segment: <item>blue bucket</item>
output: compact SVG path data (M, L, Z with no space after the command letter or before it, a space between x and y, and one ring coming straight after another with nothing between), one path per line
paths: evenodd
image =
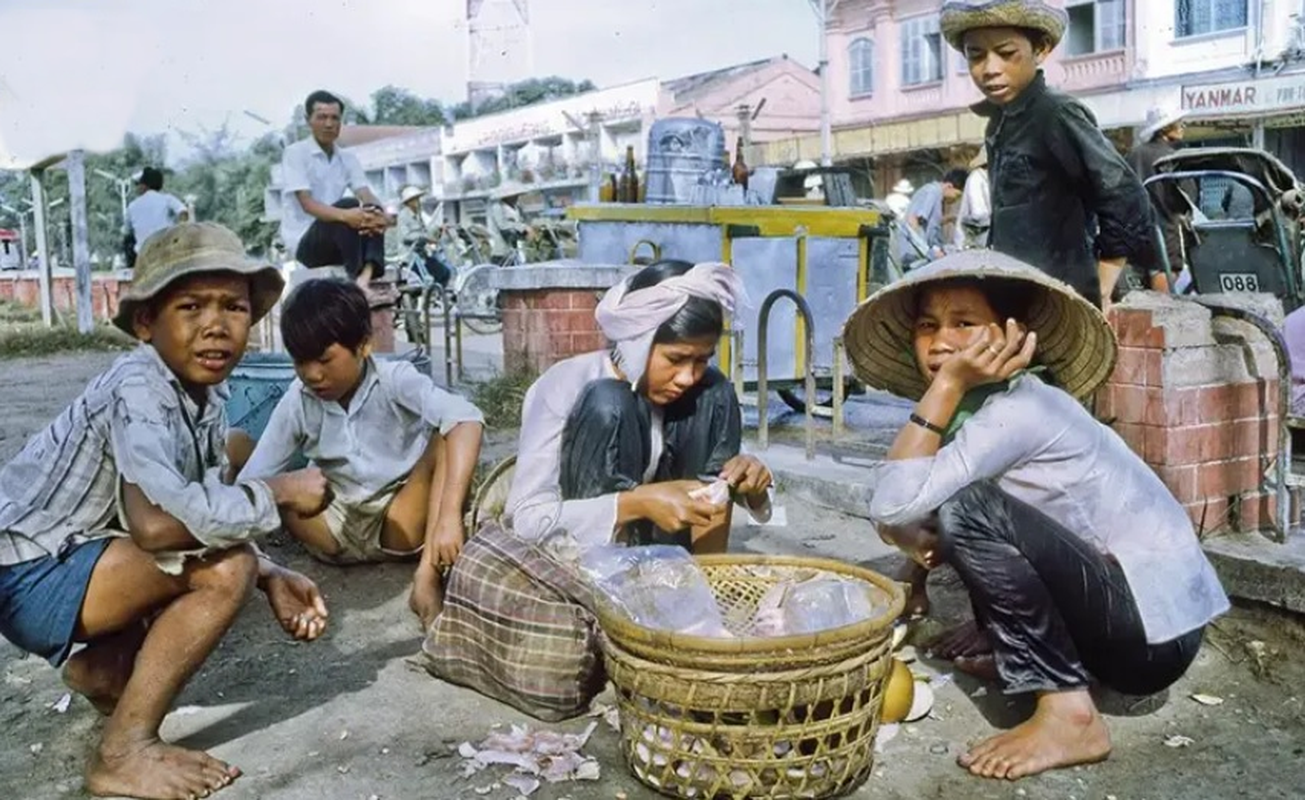
M226 407L229 427L242 429L255 439L261 437L279 400L289 388L295 374L291 357L284 353L249 353L244 356L228 379L231 395ZM379 359L401 359L410 361L423 374L429 375L431 362L427 354L415 352L401 355L378 355Z

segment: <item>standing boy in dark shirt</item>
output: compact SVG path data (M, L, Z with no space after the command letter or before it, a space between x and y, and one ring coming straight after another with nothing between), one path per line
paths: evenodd
M1098 127L1090 111L1073 98L1047 87L1040 65L1063 37L1068 21L1066 13L1039 0L997 0L993 2L945 2L940 27L949 44L966 56L972 79L986 98L973 109L989 119L986 131L993 209L989 246L1035 266L1069 284L1097 306L1109 297L1127 260L1148 261L1153 250L1151 206L1139 179ZM1097 222L1095 245L1088 226L1093 215Z

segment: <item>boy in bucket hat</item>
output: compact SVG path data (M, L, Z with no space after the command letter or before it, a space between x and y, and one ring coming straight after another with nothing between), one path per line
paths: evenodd
M976 776L1011 779L1108 757L1110 737L1087 689L1092 680L1128 694L1155 694L1184 674L1200 647L1204 626L1230 605L1198 541L1188 514L1154 473L1112 430L1094 419L1080 403L1108 378L1115 364L1115 336L1102 315L1068 286L1019 261L992 251L970 250L935 261L870 297L850 317L843 332L855 373L869 385L918 401L879 473L869 512L885 539L905 550L925 570L950 563L970 594L977 622L944 636L934 655L955 657L959 669L1000 681L1007 694L1034 693L1037 703L1031 719L972 748L959 761Z
M206 754L162 743L158 728L182 687L219 643L254 585L264 592L280 625L296 639L315 639L325 627L326 610L316 586L304 576L275 565L251 546L253 538L279 527L279 506L313 512L323 504L325 483L319 471L307 470L236 484L225 448L225 381L244 352L250 327L277 302L283 282L276 268L247 260L237 235L212 223L186 223L158 232L142 247L132 287L123 295L114 324L142 341L139 347L120 358L0 471L0 633L20 648L62 666L65 682L107 716L101 739L86 768L86 787L91 794L151 798L204 797L238 777L239 770Z
M1040 66L1066 33L1067 12L1039 0L992 0L988 2L953 2L943 4L940 22L942 36L967 59L972 80L986 98L972 109L989 119L986 132L992 200L989 246L1030 264L1067 283L1099 307L1109 299L1126 261L1146 263L1153 252L1150 203L1140 181L1099 128L1090 111L1075 99L1048 88Z

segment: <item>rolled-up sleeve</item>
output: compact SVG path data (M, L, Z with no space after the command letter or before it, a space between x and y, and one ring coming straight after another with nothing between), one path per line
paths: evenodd
M457 425L464 423L484 424L483 414L474 404L459 395L445 391L411 365L406 363L397 365L393 377L393 382L396 400L401 406L418 415L429 425L445 435Z
M282 164L282 177L283 191L291 193L304 190L311 190L312 186L308 166L310 155L306 149L293 145L285 149Z
M954 439L931 457L887 461L877 468L876 481L869 514L876 523L892 525L904 525L925 519L960 490L975 482L997 478L1017 464L1032 458L1063 434L1064 425L1047 416L1034 395L1013 390L992 398L961 427Z
M1153 255L1152 207L1141 180L1100 129L1088 110L1074 102L1060 107L1055 124L1048 129L1048 145L1072 181L1084 186L1090 194L1089 210L1097 216L1099 228L1096 238L1097 256L1103 259L1127 257L1142 264Z
M508 523L516 535L528 539L540 539L557 530L564 530L572 536L582 550L610 543L615 533L617 516L617 494L613 493L587 499L561 500L560 467L561 440L569 409L554 407L547 391L541 391L538 382L529 389L524 399L518 458L507 505Z
M174 454L178 444L168 417L181 413L179 408L167 405L180 401L161 396L158 389L141 380L128 379L117 388L114 408L110 420L110 444L123 480L138 486L149 500L182 523L193 537L205 546L223 548L246 542L259 535L270 533L281 524L270 488L260 481L240 481L233 485L223 483L221 465L206 469L200 481L191 480L178 468ZM193 446L188 441L180 446Z

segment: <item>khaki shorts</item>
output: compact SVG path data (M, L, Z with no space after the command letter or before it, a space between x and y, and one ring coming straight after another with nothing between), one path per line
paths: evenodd
M399 481L383 489L370 498L360 502L343 500L337 496L323 513L323 518L340 551L330 555L308 545L304 545L313 557L326 563L344 565L404 560L420 554L422 546L406 552L390 550L382 546L381 540L386 516L390 505L407 481Z

